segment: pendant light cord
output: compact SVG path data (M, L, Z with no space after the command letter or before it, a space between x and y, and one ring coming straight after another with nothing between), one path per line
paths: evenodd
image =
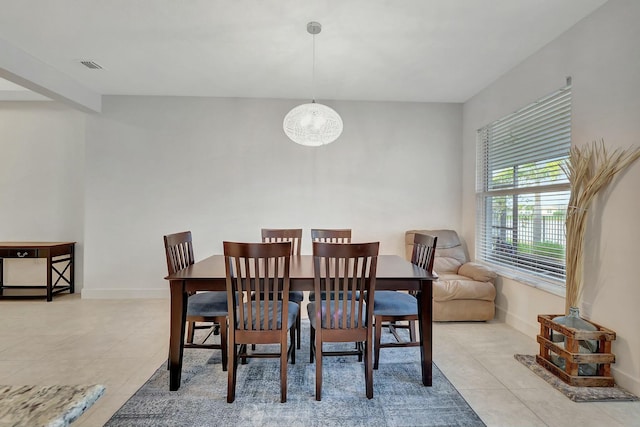
M315 103L315 33L311 36L313 37L312 50L312 103Z

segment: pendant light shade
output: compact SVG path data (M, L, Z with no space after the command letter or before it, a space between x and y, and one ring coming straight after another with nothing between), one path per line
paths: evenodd
M299 144L307 146L319 146L328 144L335 141L341 134L343 129L343 123L339 114L331 108L325 105L317 103L314 98L311 103L303 104L293 108L285 117L283 123L283 129L286 135L293 141ZM312 80L315 80L315 34L321 33L321 25L316 22L309 22L307 25L307 31L314 36L313 40L313 57Z
M284 117L283 127L285 134L293 141L299 144L307 146L316 146L325 145L335 141L341 135L343 128L343 123L341 118L336 111L325 105L314 102L296 106Z

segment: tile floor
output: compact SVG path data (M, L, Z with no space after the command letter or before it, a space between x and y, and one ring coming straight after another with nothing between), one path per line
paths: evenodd
M77 295L60 295L49 304L42 300L0 300L0 384L105 384L106 394L72 425L76 427L100 427L148 378L167 359L169 316L169 300L83 300ZM573 403L514 359L514 353L536 354L537 346L534 340L499 322L484 323L434 323L434 361L488 426L640 426L640 402L598 403Z

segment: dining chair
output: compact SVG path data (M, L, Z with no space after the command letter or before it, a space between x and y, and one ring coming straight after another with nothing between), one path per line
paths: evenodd
M379 242L367 243L333 243L313 242L314 282L314 289L317 295L325 295L321 300L310 302L307 307L311 328L310 352L316 363L316 400L321 400L322 382L322 368L323 356L359 355L359 359L364 355L366 397L372 399L373 393L372 349L373 300L374 296ZM357 349L324 351L323 346L325 342L355 342L359 344ZM332 294L340 292L351 297L342 299L331 298ZM367 295L367 298L358 298L358 294Z
M418 347L420 343L417 337L415 324L418 320L418 300L414 294L395 291L379 291L375 293L373 313L375 325L374 360L374 369L378 369L380 352L380 348L409 347ZM412 253L411 262L419 267L432 273L436 247L437 237L416 233L414 237L414 244ZM382 330L383 326L387 326L394 337L396 341L381 343ZM403 340L395 329L409 329L409 341ZM408 322L401 325L395 322Z
M227 371L227 321L228 313L226 291L207 291L190 294L187 299L187 310L186 315L187 327L186 342L182 344L184 348L198 348L221 349L222 365L223 371ZM191 231L186 231L163 236L167 264L169 276L170 275L195 263L194 256ZM210 331L201 343L194 343L195 330L209 327ZM217 328L220 335L220 344L204 344ZM201 326L196 323L208 323Z
M312 242L335 243L351 243L352 229L311 229L311 236ZM309 301L315 301L315 292L312 290L309 294ZM340 298L342 297L340 294Z
M311 236L312 242L337 243L351 243L352 235L352 229L319 229L311 229ZM310 290L309 297L309 301L315 301L315 292ZM313 363L313 353L310 356L310 362ZM341 299L344 295L338 294L338 298ZM358 360L362 362L361 353ZM355 343L356 348L358 348L358 343Z
M302 229L271 229L263 228L261 231L261 235L262 241L266 243L271 242L291 242L291 256L301 256L302 233ZM299 306L299 314L301 311L301 305L304 298L304 291L289 291L289 300L298 304ZM296 320L297 345L296 343L297 349L301 348L301 318L300 314Z
M295 364L295 326L299 311L299 305L289 301L290 280L291 242L263 243L240 243L223 241L225 261L227 297L230 314L229 341L229 360L227 402L232 403L235 399L238 358L265 357L280 358L280 376L281 402L286 402L287 384L287 361L291 356L291 363ZM260 353L247 350L249 344L279 344L279 352ZM292 345L288 346L288 331ZM282 298L273 298L277 294L282 294ZM253 294L252 298L247 297Z

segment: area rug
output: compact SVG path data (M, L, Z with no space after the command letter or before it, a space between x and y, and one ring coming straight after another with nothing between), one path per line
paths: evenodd
M79 386L70 385L52 386L18 386L0 385L0 427L17 426L42 427L65 427L75 420L97 400L104 392L105 388L101 385Z
M343 426L486 426L438 368L434 364L432 387L424 387L421 382L420 355L418 348L382 349L379 370L374 371L374 399L366 399L364 380L364 364L357 362L357 357L325 357L323 365L323 392L321 401L315 401L315 364L309 364L309 335L308 322L303 321L302 338L302 349L296 352L296 365L288 364L288 391L286 403L280 403L279 380L279 363L277 359L250 359L247 364L238 366L236 401L230 404L226 402L227 374L221 370L220 352L215 350L185 349L181 388L176 391L169 391L168 371L165 362L150 378L107 422L106 427L177 426L316 426L320 427Z
M563 381L536 362L535 356L529 355L515 354L515 359L522 363L543 379L570 399L575 402L599 402L622 401L637 401L638 397L627 391L617 386L611 387L583 387L571 386Z

